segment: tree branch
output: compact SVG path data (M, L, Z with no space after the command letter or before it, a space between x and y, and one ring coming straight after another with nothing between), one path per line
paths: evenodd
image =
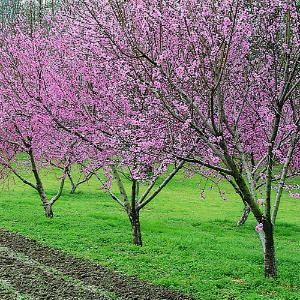
M178 165L169 175L159 186L147 199L142 202L138 202L137 207L139 211L142 208L152 200L167 184L176 174L183 166L185 162L182 160Z
M28 185L37 190L37 186L27 180L15 171L9 164L5 164L13 173L16 177L20 179L24 184Z

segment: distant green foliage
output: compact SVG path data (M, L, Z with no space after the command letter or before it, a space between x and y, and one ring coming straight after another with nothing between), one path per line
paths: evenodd
M18 15L22 8L22 0L1 0L0 3L0 9L1 21L2 25L6 25L7 23L11 21Z

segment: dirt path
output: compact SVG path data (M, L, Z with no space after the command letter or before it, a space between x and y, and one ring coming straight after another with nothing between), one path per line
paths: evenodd
M23 236L1 229L0 230L0 300L11 299L39 299L43 300L50 299L56 300L81 299L134 299L138 300L149 299L153 300L164 299L177 300L192 299L177 292L162 287L158 287L131 277L112 271L99 265L93 264L83 259L69 256L64 253L39 244L35 241L23 237Z

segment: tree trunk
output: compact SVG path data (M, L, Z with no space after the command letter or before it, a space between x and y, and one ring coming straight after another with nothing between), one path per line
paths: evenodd
M51 218L53 218L52 203L49 203L47 199L43 185L36 166L35 159L32 149L30 148L28 152L28 154L30 158L32 169L36 182L36 189L38 192L40 196L41 201L44 208L46 217Z
M53 218L53 216L52 205L48 204L46 204L45 206L44 204L45 216L48 218Z
M270 222L266 221L265 221L263 225L263 229L265 233L265 248L264 255L265 273L265 277L271 277L276 278L277 276L276 265L275 252L273 234L273 226Z
M249 215L251 210L248 204L244 202L244 208L243 213L238 222L237 221L237 226L240 226L244 224L248 218Z
M77 187L78 186L73 185L70 191L70 194L74 194Z
M139 212L134 211L136 212L131 212L129 218L132 226L133 244L140 246L142 246L142 239L140 227Z
M70 172L71 171L67 171L67 175L71 184L71 187L70 194L74 194L77 187L77 185L75 185L73 178Z

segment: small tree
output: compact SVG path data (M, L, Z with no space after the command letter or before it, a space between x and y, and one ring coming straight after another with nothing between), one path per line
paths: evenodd
M15 30L2 36L1 52L0 57L0 121L1 125L0 134L0 141L2 152L0 163L3 166L2 171L7 176L12 173L25 184L30 186L38 192L47 217L53 218L52 206L60 198L63 188L66 174L69 168L70 159L68 146L70 142L67 137L63 135L64 131L60 130L55 124L50 122L41 115L39 109L32 100L33 97L38 97L42 92L40 81L41 76L40 69L40 64L42 64L43 54L40 47L40 36L31 36L27 35L26 31L16 26ZM58 190L55 196L48 200L40 174L39 169L44 168L49 165L48 161L53 161L63 165L63 171L61 176ZM25 178L23 172L31 170L34 180L33 182Z
M2 166L1 173L5 175L4 179L12 173L25 184L35 189L39 194L45 213L46 217L52 218L53 216L52 206L59 198L61 196L64 184L66 173L69 167L68 160L65 160L65 166L64 166L58 190L55 196L48 200L46 194L43 182L38 169L44 168L50 165L42 163L46 156L44 152L42 157L40 154L41 145L36 143L36 133L28 128L26 132L20 127L25 125L27 123L22 120L22 125L18 124L18 117L10 115L10 117L14 117L14 120L8 120L6 117L6 122L1 121L1 130L0 145L2 152L2 156L0 160L0 165ZM24 172L30 171L34 177L34 182L24 176ZM1 112L1 119L3 118L2 111ZM57 156L55 159L59 159Z

